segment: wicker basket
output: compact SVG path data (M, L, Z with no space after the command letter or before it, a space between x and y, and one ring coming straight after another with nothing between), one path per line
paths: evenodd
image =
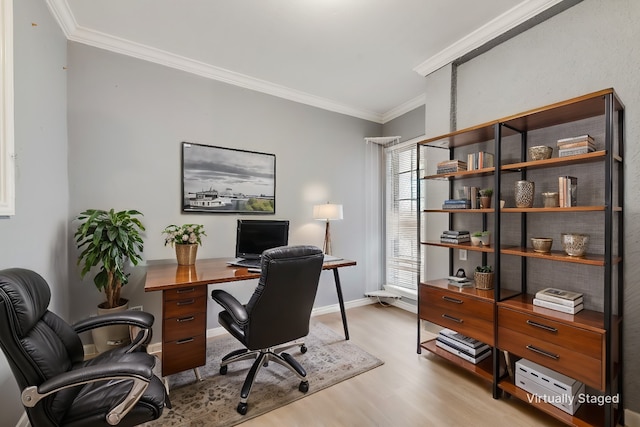
M486 290L493 289L494 285L494 272L488 273L478 272L474 272L475 288L480 289Z

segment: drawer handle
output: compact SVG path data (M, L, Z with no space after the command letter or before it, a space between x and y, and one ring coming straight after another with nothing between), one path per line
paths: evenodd
M178 340L177 339L176 344L184 344L189 343L194 341L194 338L188 338L184 339Z
M454 321L458 323L463 323L463 320L449 315L447 314L442 314L442 317L446 319Z
M178 306L190 305L195 303L195 299L188 299L190 300L185 300L179 301L175 304Z
M529 320L526 321L527 324L535 327L540 328L547 331L556 333L558 331L557 328L556 328L539 323Z
M188 288L178 289L176 292L177 294L188 293L196 291L194 287L190 287L192 288Z
M188 317L183 318L179 318L178 317L177 322L181 323L182 322L187 322L195 320L195 318L194 316L190 316Z
M463 301L458 299L446 296L442 296L442 299L446 301L458 304L462 304L463 302Z
M560 356L556 354L554 354L538 348L532 345L528 345L525 347L529 350L555 360L559 360Z

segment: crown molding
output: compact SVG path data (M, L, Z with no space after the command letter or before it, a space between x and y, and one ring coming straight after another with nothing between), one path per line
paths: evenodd
M45 0L46 3L50 11L58 23L61 29L67 38L74 32L77 27L77 23L73 14L66 0Z
M426 94L422 94L390 110L382 115L382 124L386 123L421 106L425 105L426 101Z
M426 76L446 65L455 61L473 50L478 48L523 23L562 2L564 0L525 0L483 26L457 41L445 49L434 55L413 69L414 71L423 76Z

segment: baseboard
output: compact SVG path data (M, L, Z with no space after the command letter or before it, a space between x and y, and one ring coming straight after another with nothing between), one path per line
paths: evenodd
M27 415L26 412L23 412L22 415L18 421L18 422L16 425L16 427L30 427L30 423Z

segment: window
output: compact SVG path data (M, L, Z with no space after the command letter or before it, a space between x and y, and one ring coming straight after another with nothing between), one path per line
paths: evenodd
M417 238L417 150L414 140L399 144L385 147L386 189L385 211L386 237L386 287L400 292L404 296L415 297L416 293L419 267L419 254Z
M12 55L13 43L13 17L11 0L0 0L0 216L6 216L15 214L14 179L14 163L13 102L13 59Z

